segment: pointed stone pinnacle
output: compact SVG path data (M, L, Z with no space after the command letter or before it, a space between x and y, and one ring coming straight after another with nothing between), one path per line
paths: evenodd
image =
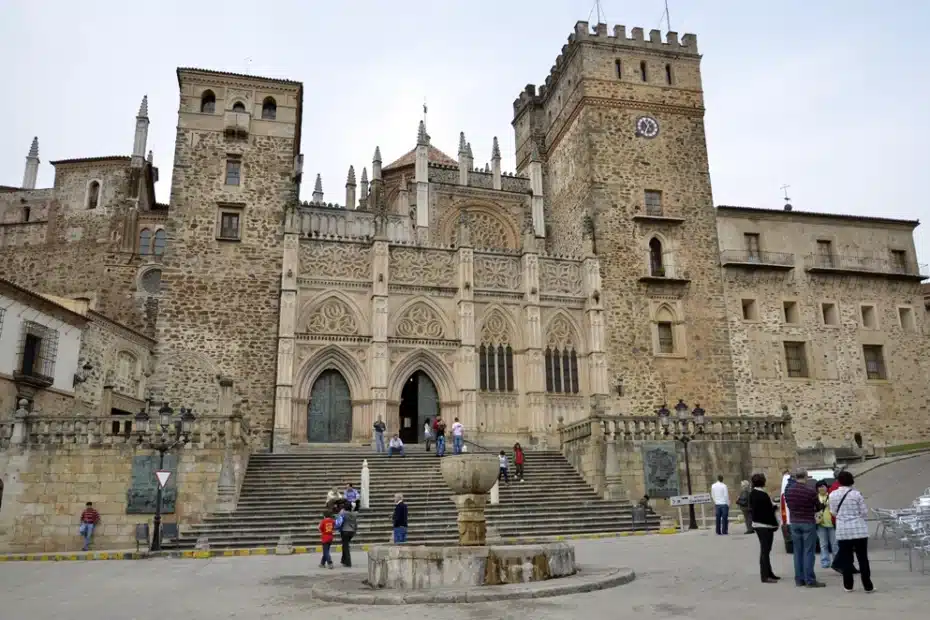
M39 149L38 138L34 137L33 141L32 141L30 149L28 153L28 158L37 158L39 154Z
M147 162L150 164L154 163L153 162L153 151L149 149L147 157Z
M473 159L473 152L470 143L469 141L466 145L466 151L465 151L467 155L470 159Z
M372 161L380 163L382 161L381 156L380 149L377 145L376 147Z
M424 121L420 120L418 126L417 145L428 145L429 141L428 135L427 135Z
M363 184L367 184L368 182L367 167L363 167L363 170L361 174L361 183Z
M317 173L314 188L314 193L320 193L323 191L322 186L321 174Z
M354 166L350 165L348 172L347 181L346 185L352 186L356 186L356 179L355 175Z
M490 164L486 162L485 169L484 167L484 172L488 173L491 171L490 166Z
M147 118L148 112L148 106L147 95L144 95L140 105L139 111L137 116L141 118Z
M460 155L466 153L466 141L464 132L460 132L459 144L458 151Z
M501 155L498 140L496 136L493 138L492 151L492 159L501 159Z

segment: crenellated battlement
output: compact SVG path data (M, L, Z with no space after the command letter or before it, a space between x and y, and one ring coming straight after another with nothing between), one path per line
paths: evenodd
M643 27L633 27L628 38L626 25L615 25L611 34L606 23L598 23L592 31L589 22L580 21L575 24L574 32L568 36L568 43L563 46L543 85L537 90L536 85L528 84L513 103L515 116L530 102L539 103L543 101L556 83L564 70L569 58L577 45L583 42L591 42L631 48L646 51L671 53L677 55L699 55L696 34L686 34L679 39L679 33L672 31L666 33L665 41L662 40L662 32L657 29L651 29L647 40Z

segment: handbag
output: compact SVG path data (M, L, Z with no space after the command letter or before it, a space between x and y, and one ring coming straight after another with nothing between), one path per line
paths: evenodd
M831 514L831 519L834 526L836 525L836 518L844 501L850 493L852 489L850 489L841 499L837 507L836 511Z

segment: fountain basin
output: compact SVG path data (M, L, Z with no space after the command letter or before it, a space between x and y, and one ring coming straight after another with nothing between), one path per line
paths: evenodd
M499 472L499 461L497 455L490 453L468 453L442 457L440 465L441 475L454 494L487 494L497 481Z
M536 582L573 575L576 571L574 547L566 543L538 543L540 544L449 547L395 545L381 545L370 548L368 552L368 585L373 588L384 588L402 590L417 590L447 587L464 587Z

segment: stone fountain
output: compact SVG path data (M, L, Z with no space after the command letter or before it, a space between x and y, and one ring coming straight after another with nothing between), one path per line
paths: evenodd
M468 453L444 457L441 461L441 474L453 493L452 498L456 505L459 542L458 546L396 545L382 545L371 547L368 552L369 563L367 584L372 587L405 590L417 590L446 587L462 587L534 582L573 575L576 571L574 547L566 543L515 544L488 545L486 539L487 530L485 512L489 492L496 482L498 474L498 456L491 453Z

